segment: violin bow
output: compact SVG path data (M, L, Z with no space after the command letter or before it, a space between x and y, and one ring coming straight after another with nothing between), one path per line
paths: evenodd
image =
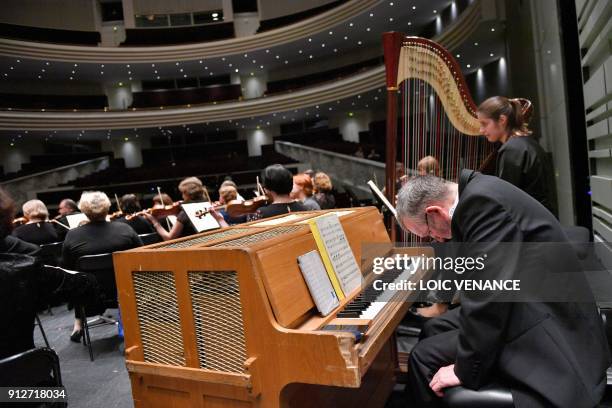
M161 188L158 186L157 185L157 189L161 205L164 206L163 197L162 198ZM165 219L165 220L168 227L168 231L169 231L173 228L172 227L168 218L167 216Z

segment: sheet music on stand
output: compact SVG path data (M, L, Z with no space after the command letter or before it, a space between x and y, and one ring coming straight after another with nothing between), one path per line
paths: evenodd
M89 221L88 217L85 214L81 213L76 213L78 214L72 214L66 215L66 219L68 223L69 229L73 229L79 226L82 221Z
M211 202L200 202L196 203L186 203L180 204L191 222L198 233L209 230L213 229L220 228L220 225L214 217L210 213L206 213L203 215L200 214L201 211L205 211L212 207Z
M336 292L341 299L349 294L361 285L362 281L362 274L347 239L337 214L333 213L329 213L310 220L310 226L320 251L330 264L342 290L343 294ZM329 277L333 285L333 275Z
M314 250L298 257L298 264L300 268L315 304L321 315L326 316L334 310L339 304L339 300L334 290L324 265L318 252Z

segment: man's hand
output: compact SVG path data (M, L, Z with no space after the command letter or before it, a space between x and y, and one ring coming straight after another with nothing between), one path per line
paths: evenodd
M438 397L442 397L443 393L442 391L444 388L456 386L462 384L455 374L454 369L454 364L448 366L442 367L438 370L432 379L429 385L432 390Z

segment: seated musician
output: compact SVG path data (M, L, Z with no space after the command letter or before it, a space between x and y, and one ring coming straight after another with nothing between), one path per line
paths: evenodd
M231 185L223 183L219 190L219 205L222 206L226 205L232 201L238 200L238 193L235 187ZM231 225L243 223L247 221L247 216L232 217L223 209L218 212L223 218L228 225Z
M237 200L244 202L245 200L243 196L239 193L237 184L232 180L231 179L227 179L223 181L219 188L221 189L222 188L226 186L229 186L234 188L237 192Z
M132 215L141 211L141 206L135 194L124 194L120 200L120 208L123 214L124 215L116 219L117 222L122 222L127 224L135 230L137 234L146 234L155 232L155 230L149 221L143 215Z
M58 214L54 219L66 227L69 227L69 224L67 220L67 216L73 214L79 213L78 207L74 200L66 198L60 201L58 208ZM68 230L68 229L56 224L54 226L56 229L58 236L58 241L63 241Z
M462 291L461 306L429 321L425 326L426 336L412 350L409 361L408 387L410 403L419 406L438 406L446 388L459 385L471 389L479 389L494 380L510 387L515 407L592 407L597 405L606 388L606 370L611 360L600 317L594 302L492 302L469 291ZM485 253L491 253L502 242L568 242L559 223L547 209L522 191L499 178L463 169L458 185L430 175L410 178L399 193L397 211L402 226L421 237L430 236L438 241L450 240L487 246ZM496 276L512 279L521 273L515 262L509 260L484 270ZM542 269L556 264L550 256L540 256L537 266ZM566 251L567 261L578 264L574 254Z
M58 234L56 230L48 220L48 212L47 208L43 202L39 200L29 200L23 204L22 209L24 216L27 220L26 223L17 227L13 230L12 235L24 241L39 245L51 243L59 241Z
M151 215L145 213L145 217L150 221L157 232L164 241L195 234L197 232L187 215L185 211L181 209L177 216L176 222L172 227L170 231L166 231L161 225L160 222ZM188 177L180 182L178 188L182 195L184 203L202 202L206 201L204 195L204 190L203 183L197 177Z
M62 248L62 265L67 269L74 270L80 257L87 255L107 253L135 248L143 245L141 240L133 229L125 223L107 222L106 218L111 204L106 194L99 191L83 192L79 204L79 208L88 218L90 222L68 231ZM77 315L77 308L75 308L75 318L74 329L70 337L72 341L79 342L82 335L82 324Z
M41 298L53 292L61 286L65 289L70 290L75 288L83 282L78 275L66 275L62 272L46 268L41 268L36 256L40 250L38 246L22 241L18 238L8 235L11 230L14 213L14 203L12 199L5 191L0 188L0 305L2 312L2 318L0 322L0 359L31 349L35 347L33 338L36 309L36 305L41 303Z
M153 204L152 208L164 208L165 206L169 206L173 205L173 200L169 195L165 193L160 193L162 194L155 195L152 200ZM157 220L166 231L171 231L173 223L170 220L169 216L163 216L155 217Z
M486 137L489 142L502 144L498 151L495 169L496 176L516 186L526 192L555 214L554 197L549 187L550 171L548 164L548 159L545 152L528 128L528 121L523 112L523 107L518 99L510 99L500 96L496 96L487 99L479 105L477 114L480 125L480 133Z
M420 176L424 175L429 174L437 176L441 176L440 167L438 161L435 157L429 155L422 158L417 164L417 172Z
M333 209L336 205L335 198L332 191L333 187L330 177L326 173L322 172L318 172L313 176L314 190L314 197L321 209Z
M275 164L267 167L262 171L261 177L265 193L269 198L271 203L257 210L255 218L266 218L297 211L307 211L307 208L300 202L294 200L290 196L293 186L293 176L289 170L279 164Z
M293 176L293 188L290 194L291 197L303 203L305 207L309 210L319 210L321 209L318 203L313 196L313 192L314 188L312 180L308 175L302 173L297 175Z

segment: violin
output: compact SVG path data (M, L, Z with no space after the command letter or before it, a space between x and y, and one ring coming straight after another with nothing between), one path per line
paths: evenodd
M240 217L245 215L254 213L261 207L269 204L271 201L269 197L265 195L262 195L246 201L232 200L228 203L226 207L226 211L229 216L233 218Z
M172 215L176 215L180 212L181 208L182 201L178 201L170 205L149 208L135 213L126 215L125 218L128 221L137 216L142 215L146 213L151 215L156 218L160 218L165 217Z
M13 226L20 226L25 224L30 221L29 220L27 217L23 216L24 217L14 218L12 222Z

